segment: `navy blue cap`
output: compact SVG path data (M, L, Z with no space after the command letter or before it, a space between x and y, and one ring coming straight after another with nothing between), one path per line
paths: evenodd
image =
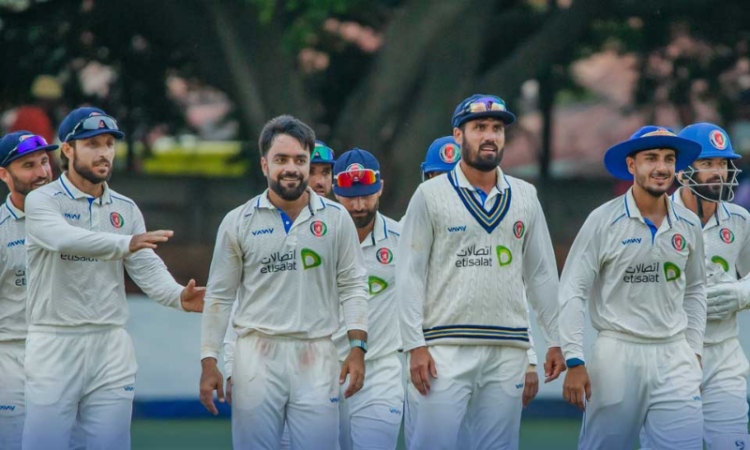
M124 139L125 134L117 129L111 129L101 120L99 128L92 130L86 130L80 127L73 134L73 130L84 120L90 117L99 116L111 117L102 110L94 107L81 107L70 112L61 123L58 132L58 137L61 142L68 142L72 140L86 139L103 134L112 134L118 140Z
M447 172L451 171L461 158L461 148L452 136L446 136L434 140L428 149L425 160L421 165L422 173L437 172Z
M460 127L465 122L487 117L494 117L500 119L507 125L514 123L516 119L515 115L507 110L505 101L495 95L475 94L464 100L455 108L452 119L452 126L456 128ZM471 105L475 103L484 103L483 110L472 112Z
M677 136L671 128L649 125L641 128L637 131L627 140L614 146L607 150L604 159L605 168L615 177L627 181L633 180L633 176L628 170L626 157L643 150L668 148L676 151L675 173L688 167L700 155L701 147L697 142Z
M318 164L329 164L333 165L335 162L335 152L322 141L316 139L315 146L312 152L312 157L310 162Z
M11 162L24 156L39 151L51 151L55 150L60 146L52 144L47 144L44 138L29 131L21 130L5 135L0 141L0 163L2 163L2 167L7 167ZM31 149L24 151L19 149L20 144L30 138L36 138L37 142L45 145L38 145ZM17 148L22 151L12 156L7 156Z
M697 123L689 126L682 130L678 135L679 137L691 140L697 142L701 147L701 151L697 159L717 158L736 159L740 159L742 156L734 152L731 142L725 130L716 125L708 123Z
M377 159L370 152L357 148L355 148L344 153L336 160L333 169L334 180L342 172L370 169L376 171L376 182L371 185L362 185L355 182L353 186L345 188L338 186L335 180L333 184L333 189L335 194L343 197L353 197L368 196L376 193L380 191L382 184L380 173L380 165Z

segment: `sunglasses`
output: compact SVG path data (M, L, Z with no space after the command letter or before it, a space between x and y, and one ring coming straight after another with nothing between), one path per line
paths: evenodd
M317 158L328 162L329 161L333 162L335 158L333 150L327 147L322 145L316 144L316 145L311 154L311 161Z
M379 172L371 169L352 169L338 174L335 178L336 186L343 188L347 188L351 187L355 184L363 185L367 186L376 184L378 180L378 176Z
M67 134L62 142L67 142L69 138L75 135L80 130L92 131L105 128L111 130L119 130L116 120L110 116L96 115L84 119L77 123L70 133Z
M48 146L48 144L44 138L36 135L33 135L23 140L7 154L0 165L4 167L8 161L14 158L19 155L21 155L32 152L37 149L43 147Z
M477 113L491 111L507 111L503 101L497 97L492 97L488 96L486 97L482 97L467 104L464 108L464 113Z

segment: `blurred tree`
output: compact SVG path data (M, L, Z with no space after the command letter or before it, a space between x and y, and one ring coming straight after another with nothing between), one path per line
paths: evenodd
M225 92L236 104L242 138L252 141L268 117L289 112L314 125L318 134L340 152L356 145L380 155L389 184L384 202L392 211L402 210L419 178L418 165L432 139L451 133L450 116L457 102L473 92L497 93L513 105L525 80L553 81L556 89L578 90L567 69L573 61L607 48L637 55L640 76L634 100L635 108L655 108L666 101L678 105L683 122L692 120L697 102L715 103L724 121L733 120L736 92L746 89L736 76L748 62L748 27L750 12L743 1L671 0L554 0L441 1L421 0L218 0L151 1L53 0L42 2L0 0L0 57L7 69L0 72L0 109L23 101L35 73L56 74L66 82L65 95L70 105L91 100L126 118L130 132L144 135L153 124L166 123L174 133L189 128L188 121L167 95L166 80L174 72L187 79L198 79ZM82 91L77 76L94 62L112 68L114 77L106 93Z

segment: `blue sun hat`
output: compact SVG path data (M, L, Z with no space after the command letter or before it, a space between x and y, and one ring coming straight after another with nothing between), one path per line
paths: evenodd
M615 177L627 181L633 181L633 176L628 170L626 158L638 152L645 150L666 148L676 150L675 172L685 169L700 155L701 145L687 138L679 137L671 128L649 125L641 128L637 131L627 140L608 149L604 157L605 168Z

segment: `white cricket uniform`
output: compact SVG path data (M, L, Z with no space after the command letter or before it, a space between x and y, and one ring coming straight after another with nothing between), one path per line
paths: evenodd
M704 424L704 439L710 449L715 438L730 434L747 434L748 424L747 377L750 373L750 366L738 339L737 313L722 320L707 320L702 360L703 366L702 396ZM707 282L709 286L717 282L734 281L750 273L750 214L742 206L723 202L717 207L716 214L702 227L706 253ZM676 204L684 205L679 191L672 197Z
M340 425L339 437L341 450L395 450L403 415L404 393L402 381L402 369L398 354L401 344L398 323L396 296L396 269L398 262L398 243L400 236L400 224L377 212L373 230L360 244L364 256L368 279L368 290L369 294L368 351L365 356L366 383L358 393L348 399L343 398L349 380L340 389L339 411ZM337 346L339 361L344 361L349 354L350 346L346 328L342 327L334 335L334 342Z
M319 197L309 188L310 202L293 222L268 200L268 190L227 214L218 233L207 289L202 325L202 358L219 356L232 305L236 298L238 305L233 325L238 334L232 371L232 405L233 439L235 448L278 449L284 420L289 424L292 448L333 449L338 448L339 363L331 336L339 327L339 314L341 305L348 330L367 330L366 273L354 223L342 206Z
M432 448L443 449L465 448L466 442L459 442L459 430L465 417L471 418L466 424L472 448L517 448L529 341L527 299L537 313L547 346L559 346L557 335L557 271L547 225L533 186L497 171L498 183L488 195L478 193L465 177L459 164L449 173L421 183L410 202L400 243L397 288L401 313L401 334L405 352L428 344L439 378L430 380L432 387L427 396L421 398L409 379L407 409L416 409L409 445L412 449ZM410 401L417 397L416 406Z
M88 449L129 449L132 405L137 367L132 342L124 328L129 316L124 284L124 269L151 299L180 310L180 294L183 288L172 278L161 259L150 248L130 254L129 245L132 236L146 232L142 214L133 201L113 191L105 183L102 197L94 198L80 191L63 174L58 180L29 194L25 201L27 234L26 240L28 273L27 321L29 325L25 362L27 414L23 438L23 450L67 450L73 425L77 418Z
M701 449L701 369L696 356L702 353L706 316L704 246L699 219L690 211L665 197L668 214L658 228L643 218L633 199L632 188L626 194L603 205L590 214L574 242L561 277L560 296L560 336L566 361L584 360L583 349L584 308L588 298L592 324L599 334L587 369L591 380L591 401L587 404L579 441L579 449L632 449L637 443L639 430L643 427L650 443L657 449Z
M5 203L0 206L0 381L0 440L3 449L20 450L25 413L23 361L27 328L25 313L26 293L26 257L24 212L14 206L9 195Z

